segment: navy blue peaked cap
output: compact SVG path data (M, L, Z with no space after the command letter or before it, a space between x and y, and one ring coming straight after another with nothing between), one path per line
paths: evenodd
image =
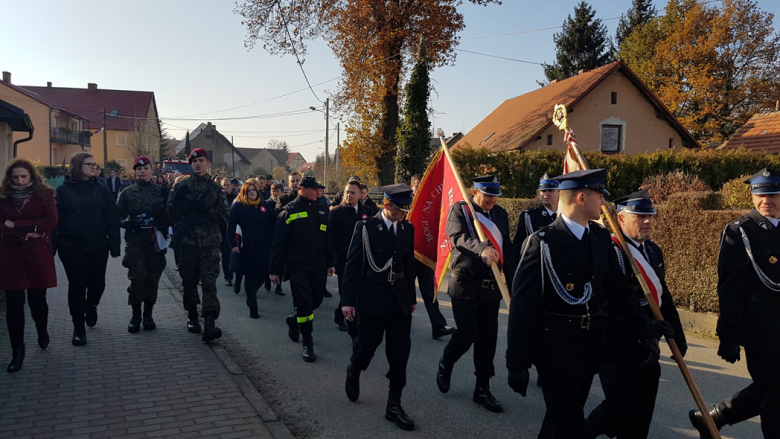
M764 168L756 174L744 182L750 185L751 194L759 194L767 195L780 193L780 171L772 169Z
M614 200L618 212L623 211L639 215L652 215L656 214L653 203L648 192L645 190L641 190L629 195Z
M610 194L606 189L605 179L606 175L606 169L592 169L590 170L581 170L575 171L552 178L560 183L558 190L588 189L596 191L608 196Z

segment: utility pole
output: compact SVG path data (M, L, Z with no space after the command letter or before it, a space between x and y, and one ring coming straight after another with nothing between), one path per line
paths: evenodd
M235 156L236 152L235 147L233 141L233 136L231 136L231 146L232 166L232 172L234 177L237 178L236 174L235 161Z
M107 164L108 160L107 153L107 141L106 118L106 111L104 107L103 110L103 126L102 124L103 132L103 151L104 157L103 170L107 169Z
M329 150L329 98L326 98L325 105L326 130L325 133L325 149L324 172L324 177L323 182L326 187L328 186L328 172Z
M335 157L336 163L336 181L337 189L340 182L340 123L337 123L337 140Z

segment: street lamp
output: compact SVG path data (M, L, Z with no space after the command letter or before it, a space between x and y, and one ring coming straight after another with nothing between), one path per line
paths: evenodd
M329 137L329 98L326 98L325 105L325 112L324 110L326 126L325 133L325 140L324 175L324 183L327 188L327 184L329 153L328 143ZM322 111L318 109L313 106L308 107L313 111Z

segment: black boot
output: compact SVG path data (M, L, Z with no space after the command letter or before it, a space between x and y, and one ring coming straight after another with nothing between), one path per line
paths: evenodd
M712 436L709 431L700 411L696 410L691 410L689 413L689 418L693 426L698 430L701 439L712 439ZM718 407L716 406L709 412L718 430L720 430L725 424L723 417Z
M258 311L258 307L250 307L250 318L254 319L258 319L260 317Z
M8 365L7 370L8 373L14 373L18 371L22 368L23 361L25 357L25 348L24 343L19 344L19 345L12 347L12 359L10 364Z
M439 362L438 371L436 377L436 382L439 389L442 393L446 393L450 390L451 377L453 366L452 364L447 364L447 363L442 356Z
M46 324L39 326L36 325L38 336L38 343L41 349L45 349L48 347L50 340Z
M359 397L360 389L359 384L360 370L353 368L351 362L347 368L346 380L345 385L345 390L349 400L353 402L357 401Z
M88 327L93 327L96 325L98 318L97 309L97 305L87 305L85 316L85 322Z
M299 326L297 320L297 316L296 312L294 312L286 317L286 321L288 328L288 335L290 339L294 342L299 342Z
M201 333L201 327L197 310L197 308L193 308L195 309L188 310L188 317L187 328L190 333Z
M140 331L140 327L142 319L142 312L140 303L132 305L132 316L130 321L128 325L128 332L132 333L136 333Z
M86 330L84 324L83 320L79 322L74 322L74 331L72 341L73 346L82 346L86 345L87 341L86 334Z
M303 346L302 357L305 362L314 362L316 359L314 351L311 323L310 321L302 325L301 332L303 336Z
M210 342L221 337L222 333L221 329L215 325L216 317L217 319L216 313L212 312L208 312L205 317L205 326L202 341L206 342Z
M156 324L152 318L153 306L155 305L145 302L143 312L143 330L156 330Z
M414 421L406 414L401 406L401 402L402 388L398 388L390 387L387 403L385 418L390 421L394 422L399 428L409 431L411 431L415 429Z
M473 395L473 401L483 406L490 411L497 413L503 413L503 408L500 402L496 400L490 392L489 383L489 379L478 379Z
M275 289L275 293L278 295L285 295L285 294L282 288L281 284L278 284Z

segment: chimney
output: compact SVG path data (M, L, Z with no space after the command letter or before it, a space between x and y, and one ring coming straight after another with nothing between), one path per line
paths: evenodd
M557 83L559 81L556 79L554 79L550 81L550 85Z
M580 75L584 73L586 73L592 70L590 69L581 69L578 71L578 75Z
M777 100L776 103L776 108L775 110L776 112L780 111L780 100Z
M207 122L207 127L213 130L216 130L216 125L214 125L210 122Z
M52 82L47 82L47 88L51 88L52 86Z
M11 72L3 71L2 74L2 78L3 82L5 82L9 84L11 84Z
M91 91L96 91L97 89L97 84L95 83L88 83L88 90Z

